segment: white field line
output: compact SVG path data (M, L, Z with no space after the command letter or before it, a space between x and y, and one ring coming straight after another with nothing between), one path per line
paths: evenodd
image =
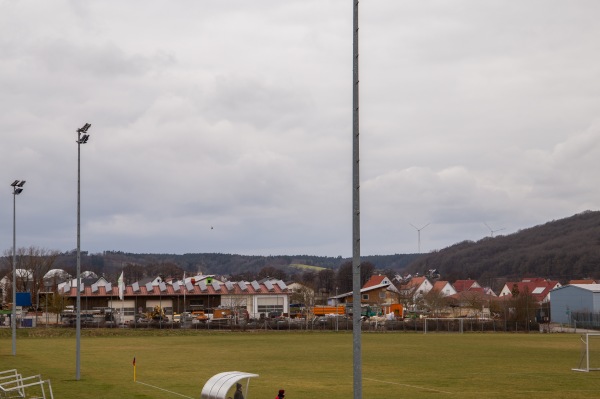
M186 398L191 399L195 399L195 398L187 396L171 391L155 386L145 383L139 381L135 381L140 384L141 384L157 389L176 395Z
M429 388L418 386L411 385L388 381L366 378L362 379L366 380L388 384L396 385L418 389L422 390L448 394L450 395L459 394L464 397L473 396L477 395L479 397L482 395L500 394L500 391L478 392L474 392L470 393L464 392L457 393L438 390L437 389ZM570 390L564 392L597 392L597 390L592 389L588 390L584 389L585 390ZM540 390L519 390L518 393L540 393ZM504 393L510 393L510 391L501 391ZM552 392L556 394L558 392L554 391Z
M453 392L449 392L440 390L437 389L424 387L405 384L395 382L378 380L376 379L366 378L362 378L365 380L389 384L396 385L413 388L422 390L435 392L447 394L453 394Z

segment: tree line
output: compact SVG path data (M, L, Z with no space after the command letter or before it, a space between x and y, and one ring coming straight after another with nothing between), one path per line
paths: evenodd
M478 241L464 241L441 250L430 253L417 259L405 269L407 273L422 273L430 269L437 269L445 280L453 281L461 279L475 279L489 286L489 281L501 281L519 280L524 277L544 277L564 283L570 280L588 278L600 280L600 211L587 211L564 219L553 221L504 236L487 237Z

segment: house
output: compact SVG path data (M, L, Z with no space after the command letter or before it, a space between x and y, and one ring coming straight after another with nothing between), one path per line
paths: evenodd
M405 284L400 286L399 290L402 297L407 298L411 298L415 300L419 297L423 297L433 288L433 284L425 277L421 276L422 277L413 277Z
M471 290L475 288L481 288L480 284L475 280L468 279L466 280L456 280L454 284L453 285L457 293L460 292L467 291Z
M450 282L446 281L439 280L434 283L431 291L439 292L443 297L447 297L456 294L457 292L455 288Z
M286 283L287 286L289 291L295 292L299 292L306 291L310 292L314 294L314 290L311 288L303 284L296 282L289 282L291 283Z
M390 305L399 303L399 291L394 285L388 277L380 275L374 275L364 284L360 291L361 299L361 304L373 306L379 306L383 308L389 308ZM339 304L351 304L353 300L353 292L348 292L343 294L328 298L328 304L332 306Z
M458 292L447 297L448 302L452 310L453 317L473 317L490 318L490 304L496 297L495 293L488 289L480 287L473 287L467 290Z
M526 278L519 282L507 282L504 286L499 295L502 298L509 298L513 296L513 293L526 293L532 296L537 303L542 304L550 302L550 293L553 289L561 287L561 284L557 281L552 281L541 278Z
M552 295L552 300L550 304L551 316L552 322L570 324L573 320L577 321L577 327L600 327L600 323L596 317L600 312L600 284L570 284L555 288L551 291ZM591 321L595 318L595 325Z
M364 284L361 290L361 303L365 303L371 305L379 305L379 306L399 303L399 290L394 286L389 278L383 275L374 275Z

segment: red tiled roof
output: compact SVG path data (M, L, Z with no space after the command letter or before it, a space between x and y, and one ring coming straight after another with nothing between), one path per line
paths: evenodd
M386 276L384 275L373 275L364 285L362 288L366 288L377 285L381 284L384 279L386 279Z
M520 282L507 282L506 285L512 292L508 295L512 296L515 285L519 293L528 293L535 299L539 302L543 301L548 295L550 291L560 285L558 281L548 281L544 279L534 278L536 279L526 279Z
M184 285L179 285L179 290L176 291L172 285L166 285L166 290L161 292L158 286L153 286L152 290L148 291L145 285L139 285L139 291L135 292L130 284L126 286L124 292L124 297L147 296L174 295L184 295L184 290L186 295L237 295L266 294L275 294L288 293L287 289L281 289L278 284L273 284L273 290L269 290L264 283L259 284L259 289L256 291L250 283L246 284L246 290L242 290L237 283L233 283L232 290L228 290L226 284L220 284L220 290L218 291L210 284L206 286L206 290L202 291L199 285L193 285L193 291L188 291ZM105 286L99 286L96 292L92 292L92 288L88 286L81 292L81 296L90 297L119 297L119 291L118 286L114 285L107 291ZM67 296L74 297L77 295L76 288L72 287Z
M457 280L453 285L454 287L457 292L466 291L470 289L477 281L473 280Z
M582 280L570 280L568 284L596 284L596 281L589 279L586 279Z
M448 283L448 281L437 280L433 285L433 286L432 290L437 291L441 291Z

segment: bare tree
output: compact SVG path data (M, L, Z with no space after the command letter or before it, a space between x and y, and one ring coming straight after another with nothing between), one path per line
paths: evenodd
M302 313L305 319L306 326L308 326L309 316L310 309L313 309L315 304L315 291L307 287L304 286L293 292L290 299L293 303L297 303L302 304Z
M272 266L264 266L259 272L257 277L260 279L267 278L272 278L282 280L286 280L287 276L286 272L282 270Z
M353 262L349 261L342 264L338 270L336 278L336 285L340 288L341 292L348 292L352 291L353 287L353 276L352 263ZM375 267L372 263L368 262L364 262L360 264L361 268L360 272L361 276L361 287L370 279L375 269Z
M318 277L317 281L318 289L321 289L328 293L334 292L335 288L335 272L331 269L325 269L318 272Z
M306 286L310 287L314 289L315 288L316 274L313 270L307 270L303 272L301 282Z
M59 254L58 252L32 246L28 248L18 248L16 252L16 288L17 292L29 292L32 297L32 302L37 303L36 299L39 293L44 290L44 277L53 266ZM12 250L7 250L3 259L5 264L10 262L11 270L7 276L12 280ZM12 283L8 287L4 287L7 297L12 297Z
M124 277L125 281L132 282L138 281L144 278L146 274L146 269L142 266L138 264L132 263L128 263L123 269Z
M183 269L176 264L172 262L160 262L162 263L148 265L147 270L148 274L155 276L160 276L164 279L168 278L179 279L183 279Z
M32 246L25 250L23 266L31 276L30 291L35 298L39 299L39 292L44 290L44 276L52 269L59 254L59 251L52 251ZM39 305L36 299L36 307Z
M448 303L447 299L441 290L435 290L431 289L424 297L425 301L427 305L435 316L440 316L440 311L447 307Z

